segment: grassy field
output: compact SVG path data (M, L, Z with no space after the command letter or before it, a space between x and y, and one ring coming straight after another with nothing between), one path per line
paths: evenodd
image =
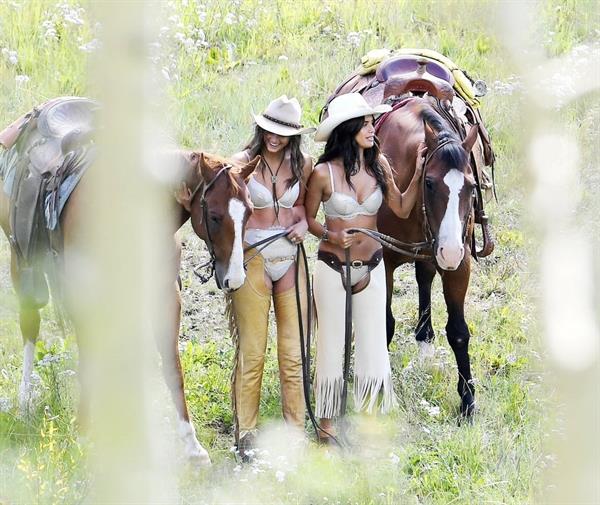
M226 155L240 149L251 133L251 109L258 111L280 93L298 97L304 108L304 124L316 124L320 108L331 91L356 66L364 52L377 47L426 47L442 52L491 88L481 107L497 153L496 178L500 202L488 204L497 245L494 255L474 265L465 314L473 337L470 346L479 410L473 423L458 425L455 360L443 334L446 318L439 280L434 283L433 322L437 337L433 362L419 363L413 335L417 312L417 291L411 266L398 270L394 303L397 325L391 352L399 410L385 419L353 418L353 434L363 442L347 455L310 446L298 457L278 456L277 447L249 467L239 467L229 449L233 443L229 380L233 351L223 313L223 299L212 282L202 287L190 271L207 254L201 242L185 227L183 267L184 301L181 346L188 402L201 440L212 456L214 466L198 474L181 464L177 494L181 503L354 503L358 504L543 503L555 482L551 471L558 464L550 440L562 437L564 419L547 366L538 311L537 240L528 215L529 175L526 169L526 122L522 111L529 94L497 22L503 4L483 2L366 1L182 0L162 3L160 34L152 46L152 59L168 93L169 127L180 144ZM17 399L22 357L16 300L10 287L8 243L2 238L0 252L0 503L78 503L84 501L90 486L86 457L89 448L76 431L77 351L73 334L61 331L51 306L45 309L37 356L37 410L29 419L18 416ZM0 126L35 105L56 95L95 95L86 73L89 56L97 51L103 28L95 23L93 5L85 3L0 0ZM595 2L547 0L540 3L537 24L531 27L532 47L552 58L597 40L600 26ZM590 189L582 198L581 219L592 213L597 177L599 107L589 95L556 112L556 122L577 135L586 168L582 176ZM271 340L260 411L265 425L280 418L276 354ZM315 157L322 149L308 138L305 148ZM166 399L165 387L159 383L156 397ZM314 253L316 242L309 238L307 247Z

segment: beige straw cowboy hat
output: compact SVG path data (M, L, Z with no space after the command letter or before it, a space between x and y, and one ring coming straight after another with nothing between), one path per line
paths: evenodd
M305 128L300 124L301 112L301 108L299 103L296 98L288 99L287 95L283 95L278 98L270 102L265 111L261 114L253 115L256 124L266 131L283 136L292 136L314 132L316 128Z
M377 115L390 111L392 107L386 104L382 104L372 107L367 103L363 96L358 93L349 93L338 96L331 101L328 107L328 117L321 122L317 129L315 136L315 141L320 142L327 141L332 131L342 123L350 119L364 116Z

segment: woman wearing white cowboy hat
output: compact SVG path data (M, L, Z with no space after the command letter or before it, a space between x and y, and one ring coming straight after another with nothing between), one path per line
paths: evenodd
M424 145L419 150L414 177L405 192L401 193L394 182L390 165L379 149L374 127L374 116L391 110L389 105L369 106L359 93L339 95L329 105L328 116L319 126L315 135L316 141L327 141L326 146L310 178L305 204L309 231L321 240L314 274L313 287L318 323L316 366L316 415L321 418L321 440L327 442L332 431L331 419L340 414L343 380L345 320L345 250L349 248L351 261L350 274L352 289L352 318L355 339L354 380L355 409L370 412L377 407L378 397L382 392L379 410L387 412L395 404L386 339L385 316L386 287L381 245L365 235L347 233L349 228L364 228L376 230L377 212L384 199L391 210L401 218L407 218L416 201L423 164ZM326 222L322 224L315 219L322 202Z
M235 421L236 441L241 456L245 460L247 451L252 448L257 425L262 378L267 340L269 311L272 297L277 325L277 343L281 388L283 416L288 424L302 430L304 426L304 404L298 319L295 292L295 258L298 244L302 242L307 230L304 203L307 182L312 170L312 159L301 151L301 134L312 132L315 128L305 128L300 124L301 109L297 100L283 95L270 103L262 114L254 115L256 125L254 135L244 150L234 155L232 159L245 163L259 154L262 158L247 184L254 210L246 226L245 245L250 245L286 231L288 236L277 239L258 252L250 249L247 254L247 277L244 285L231 295L232 330L237 338L236 362L233 374L232 395Z

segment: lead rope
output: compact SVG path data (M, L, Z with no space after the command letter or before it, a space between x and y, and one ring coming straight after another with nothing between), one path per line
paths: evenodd
M309 419L315 431L315 435L318 441L320 433L327 435L333 442L341 448L345 445L335 436L320 426L315 416L310 399L311 391L311 383L310 374L311 362L310 355L312 323L314 316L313 312L312 293L308 271L308 261L304 246L301 242L297 247L297 254L295 264L296 269L295 276L295 288L298 316L301 353L303 388L306 408L308 413ZM307 328L305 333L302 314L301 299L299 280L299 273L301 264L304 268L306 279L307 323Z

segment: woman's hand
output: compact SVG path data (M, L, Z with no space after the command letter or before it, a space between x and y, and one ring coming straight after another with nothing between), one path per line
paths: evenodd
M288 232L287 238L293 243L297 244L301 243L304 239L306 233L308 229L307 220L303 219L288 227L286 231Z
M328 241L335 245L344 249L348 248L355 242L356 238L356 234L350 233L346 230L340 230L342 231L335 232L329 231L328 236Z
M181 185L175 192L175 198L178 203L183 206L186 211L189 212L191 211L192 192L184 181Z

